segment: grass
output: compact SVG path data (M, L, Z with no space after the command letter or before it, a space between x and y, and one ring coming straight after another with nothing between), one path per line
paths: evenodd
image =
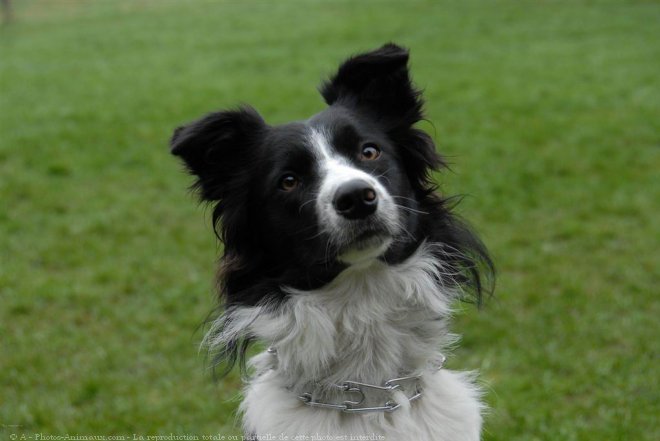
M234 415L240 382L236 375L214 384L196 347L202 335L195 330L213 305L211 290L216 252L208 215L185 190L190 181L166 148L171 129L212 109L250 102L272 123L304 118L323 107L314 86L346 55L393 40L412 48L413 76L426 93L430 123L425 125L453 164L453 171L438 177L445 192L468 194L460 211L475 223L494 254L500 273L496 295L481 312L465 305L455 324L464 339L449 363L453 369L479 369L491 410L486 423L484 440L660 440L659 329L660 101L660 5L650 1L319 2L85 1L15 1L13 21L0 30L0 413L3 434L239 434Z

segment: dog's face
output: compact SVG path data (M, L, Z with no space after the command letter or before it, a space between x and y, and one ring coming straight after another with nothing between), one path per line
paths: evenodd
M270 254L289 253L298 264L310 263L327 264L335 260L349 264L383 255L394 241L404 239L416 209L414 195L411 186L403 168L397 147L368 115L363 115L342 106L334 105L306 121L273 128L266 128L259 144L261 158L250 171L254 190L244 203L253 207L259 220L255 225L263 245Z
M442 164L429 137L411 126L422 118L420 93L412 87L407 68L408 52L394 45L387 45L375 51L350 58L320 90L329 107L306 120L274 127L267 125L251 107L214 113L176 130L172 140L172 152L181 157L197 179L196 184L204 200L215 202L214 221L221 224L220 234L225 244L224 281L228 303L255 304L280 291L279 287L313 288L327 283L347 266L381 258L389 263L404 260L422 240L438 234L444 220L440 200L433 196L428 172Z

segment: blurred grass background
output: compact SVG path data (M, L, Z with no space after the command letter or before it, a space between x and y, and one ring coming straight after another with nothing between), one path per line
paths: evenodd
M240 379L235 375L214 384L197 346L202 334L196 329L213 306L212 283L218 249L211 232L209 215L186 190L190 180L167 150L172 128L212 110L250 102L273 124L306 117L324 107L314 87L348 55L394 41L411 48L414 79L425 91L430 124L424 123L454 167L438 178L445 192L468 194L459 210L479 228L499 267L497 296L481 311L465 305L455 327L465 337L449 363L453 369L479 369L491 409L485 428L485 440L660 440L659 348L660 82L660 4L652 1L358 1L41 1L13 1L13 17L0 31L0 420L4 436L16 424L24 433L151 434L239 434L235 419Z

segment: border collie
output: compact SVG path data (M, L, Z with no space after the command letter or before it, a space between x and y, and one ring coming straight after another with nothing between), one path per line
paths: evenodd
M490 289L494 268L484 246L471 229L452 212L453 200L437 193L430 173L445 166L429 135L413 126L423 118L421 93L412 84L408 69L408 51L389 43L376 50L349 58L319 90L328 107L308 119L276 126L269 125L250 107L212 113L175 131L171 141L172 154L179 156L196 179L194 186L204 201L212 202L215 232L224 243L219 275L220 314L213 321L204 342L229 371L238 360L243 372L250 371L241 407L245 433L258 439L367 439L448 441L479 440L482 423L480 393L472 375L443 369L444 353L456 338L446 330L453 302L469 294L478 300ZM269 347L245 364L246 350L256 340Z

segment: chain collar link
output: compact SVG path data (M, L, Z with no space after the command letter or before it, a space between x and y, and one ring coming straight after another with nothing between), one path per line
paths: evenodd
M376 385L354 381L345 381L339 384L334 384L330 386L337 391L337 396L342 397L334 402L315 399L313 392L305 392L297 398L305 404L312 407L336 410L347 413L394 412L403 405L395 400L402 395L394 392L402 392L409 403L422 397L423 393L421 385L421 372L420 374L395 378L386 381L381 385ZM439 361L434 367L436 371L442 369L446 358L442 355ZM277 356L277 350L271 347L267 349L272 356Z

